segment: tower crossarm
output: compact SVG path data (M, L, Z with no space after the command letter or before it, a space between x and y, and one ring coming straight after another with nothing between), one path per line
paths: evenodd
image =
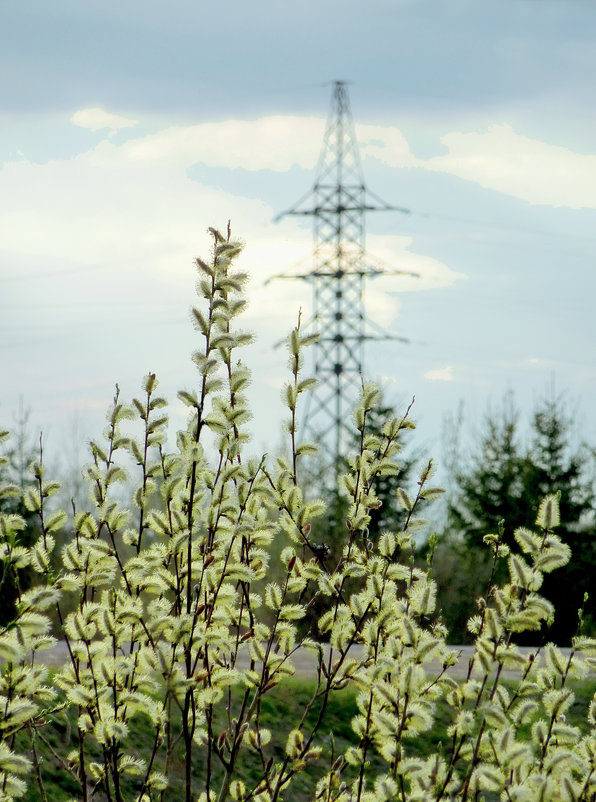
M343 270L339 276L337 269L333 269L325 270L321 268L302 273L280 273L265 280L265 285L269 284L272 280L284 279L285 280L294 280L299 279L307 281L311 281L317 277L331 277L340 278L344 276L357 276L372 279L384 276L404 276L420 278L420 274L414 271L410 271L381 267L377 268L373 267Z

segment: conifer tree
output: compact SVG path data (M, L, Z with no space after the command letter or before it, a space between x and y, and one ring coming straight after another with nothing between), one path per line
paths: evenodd
M456 492L449 505L449 528L462 538L467 550L465 563L479 564L478 581L486 574L481 565L487 563L482 538L503 528L503 542L511 548L514 544L514 532L519 527L531 527L537 513L539 499L549 494L560 493L561 519L573 523L560 532L561 539L572 549L573 559L553 577L546 577L543 592L558 610L549 636L562 645L567 645L577 629L577 612L583 603L584 594L590 592L596 567L596 523L594 515L594 478L588 450L585 446L574 447L572 441L572 421L562 397L545 398L539 401L531 418L528 444L521 443L519 417L512 396L507 394L498 411L486 414L484 434L468 466L455 465ZM466 603L459 592L454 603L465 608L461 615L456 611L446 609L447 618L465 620L471 611L474 596L482 589L476 586ZM589 599L584 608L585 627L594 625L594 600ZM501 580L507 567L502 565L495 578ZM445 604L446 588L441 595Z
M575 632L578 610L582 605L584 594L593 595L585 604L584 615L587 627L596 627L596 594L594 590L596 571L596 532L594 474L588 449L584 446L573 449L570 442L572 420L565 407L563 397L542 399L534 412L532 419L532 438L526 454L523 475L523 484L526 513L526 525L535 516L537 507L534 494L558 494L562 520L569 523L560 532L562 539L571 548L573 559L555 576L545 576L542 593L555 604L557 612L550 635L555 642L567 644Z
M499 409L488 411L484 423L485 428L476 451L467 465L462 465L460 454L456 455L452 466L457 490L449 505L450 527L460 531L468 547L483 549L483 537L489 532L496 532L501 521L505 521L505 542L511 545L514 527L525 518L524 491L524 476L525 464L519 442L519 415L511 395L507 394L503 399Z

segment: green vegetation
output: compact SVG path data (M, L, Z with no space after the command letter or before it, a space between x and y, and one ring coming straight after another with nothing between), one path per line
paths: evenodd
M29 414L21 405L16 421L15 431L9 447L0 462L0 482L6 488L0 499L0 511L8 514L17 515L24 523L24 527L13 534L13 538L23 547L31 547L40 535L38 516L28 510L23 500L24 489L32 483L28 471L28 466L34 457L34 447L30 440L27 429ZM20 591L26 590L34 579L34 573L29 565L24 565L11 571L4 570L4 566L0 566L0 626L5 626L16 616L16 607Z
M77 793L78 783L72 778L72 768L65 768L59 756L76 747L76 711L71 708L55 718L51 725L40 731L37 742L37 752L44 769L44 784L47 797L55 802L65 802ZM304 777L293 786L293 799L308 800L312 787L325 771L325 764L344 752L347 746L357 743L349 722L358 713L354 693L347 689L336 693L330 701L324 723L317 738L322 748L322 759L309 765ZM279 722L299 720L315 689L313 680L291 679L287 683L272 690L262 702L262 725L271 731L270 749L279 759L283 758L285 742ZM151 721L141 713L131 724L130 730L123 743L123 748L128 751L132 750L146 761L150 758L153 747ZM263 768L255 751L244 753L237 769L237 776L247 784L257 784ZM184 783L184 761L177 755L171 764L170 784L163 797L168 802L179 799ZM128 776L123 783L123 796L134 799L140 788L140 779ZM195 757L193 776L200 785L205 783L205 764L200 754ZM41 798L37 783L30 783L24 799L30 802L38 802ZM181 711L174 711L172 718L173 739L181 735ZM306 718L306 726L313 726L319 712L315 706ZM221 781L221 767L216 767L215 775ZM236 688L232 693L237 702L240 691ZM220 719L217 723L218 730L226 724ZM97 749L94 758L101 759L101 753ZM24 733L20 740L27 741ZM376 758L377 768L381 762Z
M557 531L562 540L571 548L573 559L551 576L545 576L540 592L555 606L557 613L547 637L560 645L569 645L576 632L577 609L584 605L584 628L587 633L596 633L596 595L583 604L584 595L593 587L596 562L596 519L594 479L594 454L585 446L572 446L572 420L562 397L543 398L537 404L530 421L528 442L523 446L520 434L520 420L511 395L507 395L499 408L488 413L471 459L462 458L460 443L452 446L451 466L456 488L450 499L446 538L437 556L442 564L436 577L439 585L439 599L453 643L468 643L466 623L474 608L476 598L484 593L490 572L490 560L483 543L485 534L497 531L502 521L504 528L503 542L512 548L515 544L514 531L518 526L531 527L535 520L540 500L550 494L558 493L561 519L565 523ZM505 563L497 570L496 581L506 580L507 569ZM534 635L528 642L539 642Z
M304 494L298 467L315 449L297 439L298 406L314 382L302 375L303 350L314 340L297 325L288 338L290 379L284 388L289 458L246 459L248 409L244 393L250 374L236 353L251 337L233 326L244 307L244 275L233 268L241 244L214 230L212 260L197 260L199 305L192 313L201 344L192 357L198 371L197 389L178 393L190 416L172 452L166 446L167 407L154 374L145 376L142 395L126 404L117 389L102 438L90 443L91 461L85 472L92 505L69 516L53 505L60 484L47 478L42 451L31 466L31 485L0 485L0 581L15 588L14 614L0 630L0 802L39 792L39 798L113 802L325 800L329 802L478 802L482 799L593 801L596 795L596 699L586 679L596 664L596 639L585 636L585 597L568 657L547 638L556 608L539 593L546 576L570 563L571 549L560 535L560 500L557 491L538 501L531 524L509 530L507 522L483 538L490 555L486 590L467 625L475 644L467 679L457 683L447 671L457 660L436 607L437 586L432 574L437 539L431 536L427 562L417 564L415 541L426 528L419 511L443 492L432 484L433 462L426 463L412 488L395 488L404 517L371 533L383 477L398 476L402 434L413 427L408 412L371 427L380 398L377 388L366 385L355 413L358 447L341 479L341 502L345 510L343 548L333 556L316 535L315 521L325 515L325 501ZM70 655L66 665L50 673L38 655L53 644L51 615ZM296 682L294 661L298 649L311 653L317 668L312 682ZM536 633L541 659L520 652L515 639L527 632ZM15 502L36 518L37 536L31 545L22 540L28 524ZM137 484L127 504L121 500L131 456ZM515 668L520 679L505 683L503 672ZM35 577L27 589L20 580L26 570ZM586 693L576 723L573 704Z
M311 791L324 772L324 766L349 747L357 744L357 739L351 727L351 720L358 712L355 692L347 688L336 693L330 701L324 723L317 737L317 742L322 748L321 759L315 763L309 764L301 781L294 784L291 795L294 802L307 802L311 797ZM52 727L43 732L43 740L38 737L37 750L44 771L46 796L53 802L66 802L77 792L78 784L57 756L75 746L76 719L73 709L56 718ZM278 722L297 720L315 690L313 681L304 679L290 679L283 685L272 690L263 704L263 725L272 731L272 752L281 758L285 749ZM449 749L446 731L451 719L451 710L444 700L438 700L434 728L412 739L412 753L424 756ZM586 734L586 711L596 691L596 679L572 685L576 699L567 714L568 723ZM149 719L141 715L135 720L124 745L128 751L134 744L134 751L147 761L153 748ZM247 753L238 769L238 776L247 784L255 784L259 777L260 766L255 753ZM171 783L164 796L166 802L178 800L184 777L182 761L177 761L173 767ZM23 799L27 802L40 802L41 798L38 784L30 783ZM198 757L192 772L199 782L204 781L205 766ZM134 798L135 782L130 778L126 784L127 798ZM382 763L376 750L371 756L371 765L378 771ZM525 741L531 739L531 725L527 724L521 733ZM312 710L306 722L310 727L315 723L317 711ZM175 717L174 726L179 733L179 717Z

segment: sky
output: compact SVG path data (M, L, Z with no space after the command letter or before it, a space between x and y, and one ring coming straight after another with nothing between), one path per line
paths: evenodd
M273 219L312 187L334 80L347 80L367 186L387 201L412 213L385 212L367 216L367 246L372 256L397 269L417 272L420 277L386 277L369 283L366 294L368 316L410 342L387 342L366 351L366 374L382 384L385 398L401 410L414 395L419 444L440 460L444 420L463 400L466 425L478 428L487 409L512 389L524 413L553 386L573 404L582 436L596 442L594 321L596 232L596 5L585 0L439 0L340 0L192 2L40 0L6 0L0 7L0 423L11 426L22 398L32 431L43 430L50 452L67 463L77 438L99 435L117 381L125 401L139 393L142 376L154 371L169 402L173 431L184 425L185 413L175 394L198 384L189 353L199 345L188 312L195 299L193 258L209 254L208 226L226 226L247 243L239 265L250 272L249 307L242 325L257 334L245 358L252 370L253 442L255 450L270 450L280 439L286 354L274 346L311 306L310 287L302 282L265 281L309 259L313 243L309 219Z

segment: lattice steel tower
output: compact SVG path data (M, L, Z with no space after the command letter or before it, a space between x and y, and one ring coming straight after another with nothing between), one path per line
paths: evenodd
M361 389L363 370L363 345L366 340L404 339L387 333L366 318L364 303L365 280L385 273L413 275L405 271L383 269L370 264L365 251L365 213L369 211L408 210L389 205L368 191L365 185L345 81L337 81L334 85L331 105L313 189L293 207L279 216L312 216L314 229L314 263L311 272L300 274L283 274L282 278L298 278L311 282L313 289L313 315L309 329L320 333L320 339L314 350L314 373L319 383L310 398L303 435L321 440L336 464L345 453L347 435L352 431L351 414Z

